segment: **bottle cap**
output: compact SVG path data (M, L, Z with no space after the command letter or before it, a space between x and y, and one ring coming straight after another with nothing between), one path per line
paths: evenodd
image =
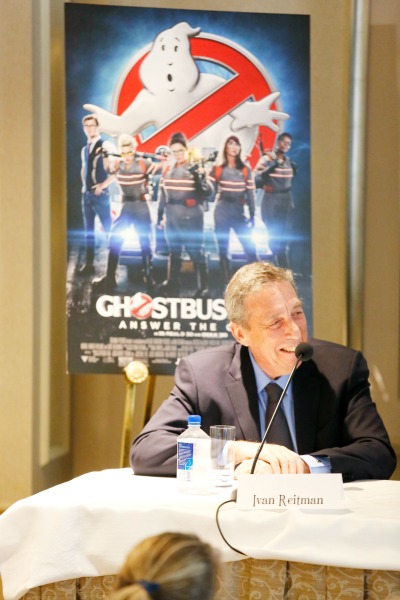
M201 423L201 416L199 415L192 415L188 416L188 424L191 425L200 425Z

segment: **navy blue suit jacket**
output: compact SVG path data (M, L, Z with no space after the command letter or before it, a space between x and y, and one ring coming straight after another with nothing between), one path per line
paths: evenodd
M299 454L323 455L330 458L333 473L342 473L344 481L360 479L388 479L395 469L396 458L383 423L371 398L368 379L369 375L367 364L361 353L341 345L314 339L310 341L314 349L313 358L299 366L293 378L293 392L296 435ZM236 439L257 442L261 441L258 402L254 373L247 347L233 343L197 352L181 360L176 370L174 389L132 444L131 463L136 475L176 475L176 438L187 426L187 415L198 414L202 416L202 428L208 433L211 425L220 424L235 425Z

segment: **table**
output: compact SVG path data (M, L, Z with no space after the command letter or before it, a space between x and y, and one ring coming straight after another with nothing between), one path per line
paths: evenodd
M369 481L344 484L344 503L339 509L317 511L312 509L239 511L234 503L224 506L220 512L220 523L226 539L250 558L246 560L226 546L218 531L215 519L216 508L231 496L231 489L204 496L192 496L177 492L175 478L136 477L130 469L116 469L87 474L15 503L0 518L0 568L3 584L3 593L6 600L17 600L27 594L26 598L40 598L39 586L58 586L59 592L50 597L63 598L92 597L87 593L78 595L77 589L86 586L112 587L115 575L131 547L145 537L167 530L195 533L219 550L229 572L226 580L242 589L233 598L249 597L242 587L256 582L263 586L278 585L284 591L275 598L288 598L289 580L294 584L302 572L314 587L320 584L332 590L344 579L354 586L370 586L378 590L373 598L387 599L400 591L400 481ZM326 592L314 592L309 598L327 598ZM72 591L62 595L68 585Z

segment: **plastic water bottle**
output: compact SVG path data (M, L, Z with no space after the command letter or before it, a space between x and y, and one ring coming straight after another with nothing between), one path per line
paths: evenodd
M188 493L199 494L205 494L209 493L210 483L211 463L210 456L210 438L201 428L201 416L197 415L192 415L188 417L188 427L177 439L177 480L178 490Z

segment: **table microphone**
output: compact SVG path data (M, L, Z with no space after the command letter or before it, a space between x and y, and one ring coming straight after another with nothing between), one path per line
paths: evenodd
M263 447L266 442L267 435L281 404L289 385L298 366L300 362L304 362L310 360L313 355L313 347L307 342L302 342L296 346L295 351L295 355L297 359L295 364L290 374L286 384L281 394L279 399L275 410L271 418L253 461L252 467L250 473L254 474L255 467L260 454Z

